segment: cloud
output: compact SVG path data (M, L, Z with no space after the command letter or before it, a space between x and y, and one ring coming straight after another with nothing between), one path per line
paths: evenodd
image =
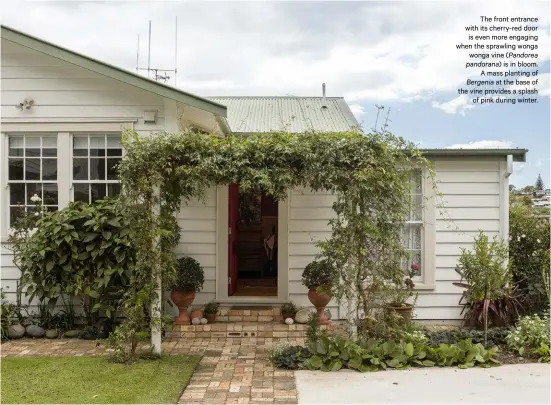
M366 113L364 108L362 105L358 104L350 104L349 107L356 119L360 119Z
M433 100L435 94L456 90L469 77L479 74L479 69L465 69L467 54L456 49L454 45L466 40L465 26L477 23L481 14L494 15L497 9L491 2L222 2L182 2L26 2L24 14L19 2L7 2L2 8L2 23L132 71L136 68L136 35L141 34L140 64L145 66L147 58L147 23L152 20L151 66L167 70L174 66L174 17L178 16L178 87L202 95L319 95L322 81L328 84L328 95L345 96L351 103ZM547 4L535 2L513 3L499 3L499 14L506 15L540 17L545 28L549 26ZM540 60L549 59L549 30L542 29L538 32ZM464 113L465 108L437 102L436 108Z
M514 144L510 141L490 140L479 140L481 141L476 141L468 143L462 144L455 144L448 147L448 149L511 149L515 148Z
M469 103L469 98L465 95L461 95L445 103L441 103L434 101L432 102L432 106L439 109L443 110L446 114L457 114L464 115L466 110L474 108L474 106Z

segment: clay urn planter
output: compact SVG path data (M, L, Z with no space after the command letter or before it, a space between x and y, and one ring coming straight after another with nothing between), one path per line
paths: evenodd
M171 300L175 303L179 310L179 314L175 320L175 325L184 325L190 323L190 319L193 319L193 313L191 318L187 314L188 307L191 305L196 296L196 293L202 289L204 282L204 272L198 261L190 257L183 257L178 259L177 263L176 276L172 284ZM202 318L202 312L198 319Z
M332 323L324 313L326 305L330 302L331 298L331 294L320 294L316 288L311 288L308 293L308 298L317 311L318 317L318 325L326 325Z
M204 306L203 311L204 309L204 314L209 324L211 324L215 322L216 321L216 317L218 313L220 304L213 301L211 301Z
M196 291L190 291L184 292L177 290L173 290L171 293L171 299L179 309L179 314L175 320L175 324L180 325L186 325L190 323L190 318L187 314L188 307L191 305L196 296Z
M387 309L394 312L398 315L403 318L404 321L408 322L410 321L412 317L413 305L407 304L403 304L399 306L395 304L393 306L392 304L387 307Z

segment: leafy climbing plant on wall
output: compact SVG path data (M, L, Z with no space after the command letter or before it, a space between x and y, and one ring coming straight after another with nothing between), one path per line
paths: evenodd
M131 280L134 293L128 305L142 305L157 298L155 291L159 286L159 272L163 285L173 277L175 258L172 250L178 238L174 215L191 198L205 198L205 191L214 186L238 183L241 190L267 193L278 200L287 198L289 191L298 187L310 188L315 191L328 190L340 196L333 207L337 218L331 222L332 233L329 239L319 244L323 254L335 268L344 283L334 286L336 298L355 302L357 318L376 317L383 301L402 281L401 261L407 253L401 242L400 235L405 219L411 208L408 177L412 167L427 168L430 180L434 177L431 165L414 145L389 133L362 134L357 132L292 134L284 132L261 133L246 136L229 135L224 138L189 132L174 134L160 133L153 137L139 137L136 133L128 132L122 137L127 154L118 168L122 186L121 205L132 220L131 237L136 249L135 273Z

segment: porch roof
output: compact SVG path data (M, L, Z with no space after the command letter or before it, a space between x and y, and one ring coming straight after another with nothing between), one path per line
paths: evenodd
M511 154L514 162L525 162L528 150L519 148L513 149L461 149L443 148L441 149L421 149L425 156L429 157L450 157L454 156L461 157L469 156L484 157L505 157Z

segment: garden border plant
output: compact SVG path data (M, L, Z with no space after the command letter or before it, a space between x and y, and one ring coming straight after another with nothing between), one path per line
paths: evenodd
M339 279L352 288L344 288L342 283L335 283L332 293L337 300L347 300L354 303L356 320L366 317L377 318L393 290L401 285L404 275L401 264L408 254L401 242L401 230L411 210L410 188L410 172L415 168L425 168L432 186L436 190L432 165L413 144L389 133L364 134L357 132L325 133L309 132L298 134L275 132L240 136L231 134L221 138L208 134L198 134L189 131L177 134L160 133L151 137L141 137L130 131L122 135L126 154L118 169L122 187L121 201L128 217L133 219L131 236L136 249L136 263L131 281L132 286L127 305L141 305L160 302L159 291L165 290L174 277L176 259L172 249L176 245L178 235L174 214L182 205L194 198L204 199L206 190L212 187L237 183L242 191L263 191L279 200L287 198L289 191L298 187L330 191L339 197L333 208L337 217L329 223L332 228L331 238L318 244L324 257L331 263ZM159 315L150 317L154 327L158 327ZM158 312L158 308L152 308L150 312Z

